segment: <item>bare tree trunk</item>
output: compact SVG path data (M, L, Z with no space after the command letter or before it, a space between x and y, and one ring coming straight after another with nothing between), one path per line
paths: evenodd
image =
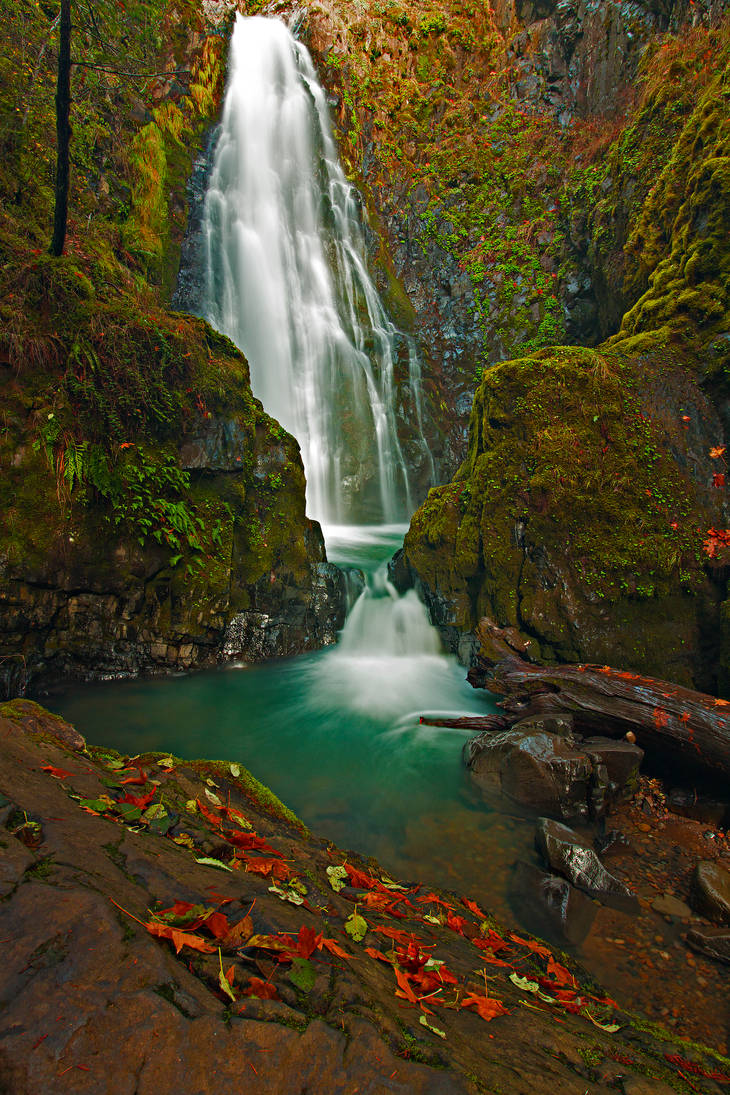
M71 0L61 0L60 11L60 30L56 103L57 159L53 236L49 250L52 255L59 256L63 253L67 227L69 185L69 155L71 132L70 122L71 28Z

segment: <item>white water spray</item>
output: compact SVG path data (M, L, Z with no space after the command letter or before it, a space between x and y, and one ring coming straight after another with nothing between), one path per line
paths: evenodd
M232 39L229 74L220 134L205 206L208 294L207 319L240 346L249 360L254 393L300 442L308 486L308 512L322 521L401 521L412 509L407 469L395 426L395 381L399 336L384 310L368 272L356 195L340 168L328 118L326 100L307 51L279 20L238 15ZM401 362L407 362L418 426L422 421L419 366L413 348L401 337Z

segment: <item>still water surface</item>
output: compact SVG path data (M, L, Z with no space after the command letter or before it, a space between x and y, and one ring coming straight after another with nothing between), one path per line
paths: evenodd
M467 685L464 667L442 653L415 592L396 599L387 588L382 563L402 542L402 526L340 527L327 529L328 558L342 564L359 566L369 574L370 595L354 606L339 645L292 659L173 678L76 686L55 699L54 706L93 742L131 754L160 749L186 758L205 757L239 761L289 805L311 829L344 847L375 856L392 873L472 893L503 912L509 866L519 854L531 856L532 824L487 809L462 765L461 748L469 733L419 724L422 713L482 715L496 710L493 698Z

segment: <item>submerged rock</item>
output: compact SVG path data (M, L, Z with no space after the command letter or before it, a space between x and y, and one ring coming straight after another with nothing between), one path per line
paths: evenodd
M653 900L651 906L654 911L661 915L669 917L673 919L685 920L690 918L692 914L690 907L684 902L670 894L663 894Z
M691 948L713 959L730 965L730 928L692 928L687 934L686 941Z
M564 879L546 872L533 865L520 861L515 866L510 888L510 901L535 933L575 945L581 944L590 932L597 911L595 903Z
M638 900L624 884L608 872L591 846L573 830L551 819L540 818L536 834L536 846L546 863L580 889L604 903L626 911L638 911Z
M713 921L730 925L730 871L716 862L704 860L697 863L692 881L691 892L691 899L693 907L704 916Z

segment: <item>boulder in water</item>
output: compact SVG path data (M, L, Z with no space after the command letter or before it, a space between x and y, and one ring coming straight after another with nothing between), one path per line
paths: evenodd
M566 878L575 886L604 903L626 911L638 912L638 900L624 884L608 872L591 846L581 837L568 827L548 818L540 818L536 833L536 846L548 866Z
M502 732L486 732L467 742L464 747L464 759L478 785L486 790L498 790L520 805L532 810L568 819L588 816L587 800L593 777L593 765L589 757L573 744L572 739L548 733L512 729Z
M687 933L686 942L694 950L713 959L730 965L730 928L697 928L692 929Z
M485 789L498 790L526 808L563 819L601 817L609 804L634 787L643 755L642 750L628 742L598 737L581 740L572 734L573 719L570 714L556 713L526 718L500 733L485 732L468 741L464 746L463 757L476 782Z
M578 945L584 940L590 931L597 912L595 903L574 887L565 879L546 872L536 866L521 861L516 864L510 887L510 899L514 907L527 922L531 931L569 944Z

